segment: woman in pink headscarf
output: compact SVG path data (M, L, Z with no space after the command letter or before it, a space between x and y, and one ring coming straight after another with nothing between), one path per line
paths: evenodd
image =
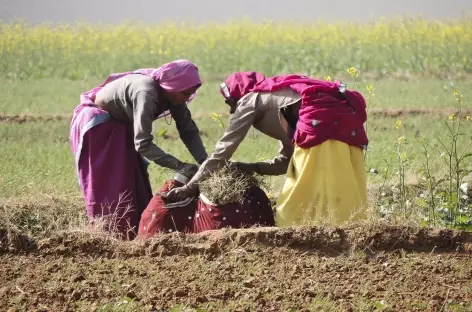
M220 87L221 92L230 108L231 117L229 125L223 136L218 142L213 153L201 166L198 172L185 187L173 189L168 194L169 198L183 198L196 191L198 182L229 160L252 126L269 136L280 141L281 148L278 156L267 162L245 163L234 163L237 167L243 171L269 175L287 174L287 179L278 200L276 210L276 221L278 226L309 225L319 221L337 224L350 220L358 220L365 217L367 196L363 154L363 150L367 147L368 141L363 125L366 120L366 103L361 94L355 91L347 90L345 85L339 82L330 82L297 75L290 75L267 78L256 72L240 72L230 75Z
M152 193L147 171L147 164L151 161L160 166L171 169L190 178L197 170L197 165L185 163L160 149L153 141L152 122L156 119L170 115L170 120L174 119L181 139L199 165L208 157L199 134L199 130L192 118L186 104L194 97L201 83L197 67L188 60L178 60L163 65L156 69L143 69L109 76L101 85L81 95L81 104L75 109L70 129L70 139L72 151L75 157L76 169L88 216L92 220L103 218L108 229L130 239L135 237L142 212L152 197Z

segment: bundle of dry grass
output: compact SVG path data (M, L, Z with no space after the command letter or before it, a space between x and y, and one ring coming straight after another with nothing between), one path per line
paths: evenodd
M213 203L217 205L222 205L232 203L242 203L245 191L252 186L264 186L264 182L261 176L245 173L238 170L227 165L226 164L223 168L211 174L209 178L199 184L199 188L201 193Z

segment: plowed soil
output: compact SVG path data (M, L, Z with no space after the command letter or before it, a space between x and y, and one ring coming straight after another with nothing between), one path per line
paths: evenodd
M13 237L4 230L0 234L3 238L0 251L0 305L2 311L140 311L173 311L472 311L472 233L447 230L432 230L382 226L372 228L355 226L341 229L315 228L283 229L269 228L211 231L197 235L165 234L146 241L120 242L103 235L79 232L58 234L53 237L36 242L24 237Z

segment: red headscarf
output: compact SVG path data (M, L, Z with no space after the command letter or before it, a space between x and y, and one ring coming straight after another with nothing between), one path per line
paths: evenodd
M245 95L250 92L255 85L265 80L265 76L258 72L236 72L229 76L220 86L220 91L223 96L227 99L232 99L237 101Z

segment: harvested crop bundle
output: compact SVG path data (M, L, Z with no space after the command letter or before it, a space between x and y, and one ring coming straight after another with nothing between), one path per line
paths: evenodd
M231 203L242 203L244 197L244 193L252 186L262 187L264 184L262 177L252 174L245 173L230 166L226 164L223 168L211 174L209 178L199 184L200 193L213 203L217 205L223 205Z

